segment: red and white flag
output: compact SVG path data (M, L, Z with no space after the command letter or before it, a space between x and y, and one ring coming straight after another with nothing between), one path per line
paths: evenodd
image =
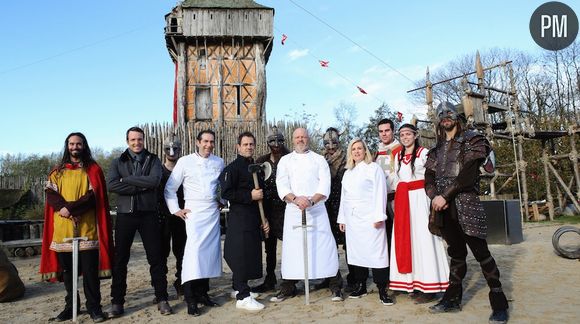
M397 119L400 123L401 122L403 118L403 114L401 112L397 112Z
M357 86L357 89L363 94L367 94L367 93L364 89L359 86Z
M319 60L319 62L321 66L322 67L326 68L329 67L329 61Z
M285 42L288 37L286 36L288 35L282 34L281 44L284 45L285 45Z

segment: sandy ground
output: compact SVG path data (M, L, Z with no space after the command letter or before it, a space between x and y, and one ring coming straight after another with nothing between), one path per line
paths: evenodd
M149 281L148 267L142 244L135 242L129 266L127 299L124 317L108 321L118 323L179 323L183 322L216 323L250 323L254 322L283 323L311 322L324 323L376 323L386 321L396 323L486 323L490 312L487 287L478 265L470 254L468 258L469 267L464 287L463 311L455 314L429 314L427 305L415 305L407 295L397 295L395 306L384 306L379 303L377 290L370 278L368 284L370 291L368 295L360 299L347 299L343 302L331 302L329 290L311 291L311 305L305 306L303 294L278 304L269 302L270 293L257 299L267 306L262 312L253 313L235 309L235 301L228 296L231 291L231 272L225 263L223 277L210 280L210 294L222 306L215 308L202 307L202 316L195 318L188 316L185 303L177 298L173 286L169 286L170 301L175 313L169 316L161 316L152 302L154 296ZM524 226L524 242L513 245L491 245L490 249L500 268L502 282L510 304L510 323L578 323L580 319L580 261L561 258L554 253L551 243L552 233L562 225L528 224ZM39 282L38 269L39 257L23 259L12 258L26 286L26 295L16 302L0 304L0 323L42 323L59 313L64 305L64 286L60 283L54 284ZM110 280L102 280L103 307L106 312L110 310ZM79 322L92 323L87 313L79 315ZM341 250L341 271L344 277L347 273L343 254ZM171 285L174 272L170 270L168 277ZM170 269L174 267L175 261L172 257L169 261ZM84 311L84 297L81 290L81 298ZM303 292L303 284L297 287Z

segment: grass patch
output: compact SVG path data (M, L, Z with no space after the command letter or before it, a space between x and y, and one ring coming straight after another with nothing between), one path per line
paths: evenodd
M575 215L571 216L565 215L559 215L554 218L554 222L557 223L576 224L580 224L580 215Z

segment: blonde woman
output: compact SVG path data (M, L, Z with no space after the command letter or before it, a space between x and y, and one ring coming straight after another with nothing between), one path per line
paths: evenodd
M366 145L361 139L355 138L350 143L347 150L346 170L342 180L341 200L337 222L341 231L345 232L347 251L347 263L353 266L356 288L349 298L359 298L367 295L366 280L368 268L372 268L374 281L378 288L380 301L385 305L392 305L393 301L387 294L389 275L388 269L389 263L386 229L385 230L387 188L384 173L380 166L372 161L372 157Z

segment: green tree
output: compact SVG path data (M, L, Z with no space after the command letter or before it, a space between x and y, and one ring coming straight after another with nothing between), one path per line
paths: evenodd
M380 120L386 118L390 119L394 122L395 126L394 132L398 129L399 123L397 119L397 112L393 111L387 103L383 103L378 107L376 109L373 115L369 118L369 122L363 125L363 127L359 129L357 136L365 141L369 148L370 152L376 152L378 148L379 139L378 134L378 130L377 125Z

